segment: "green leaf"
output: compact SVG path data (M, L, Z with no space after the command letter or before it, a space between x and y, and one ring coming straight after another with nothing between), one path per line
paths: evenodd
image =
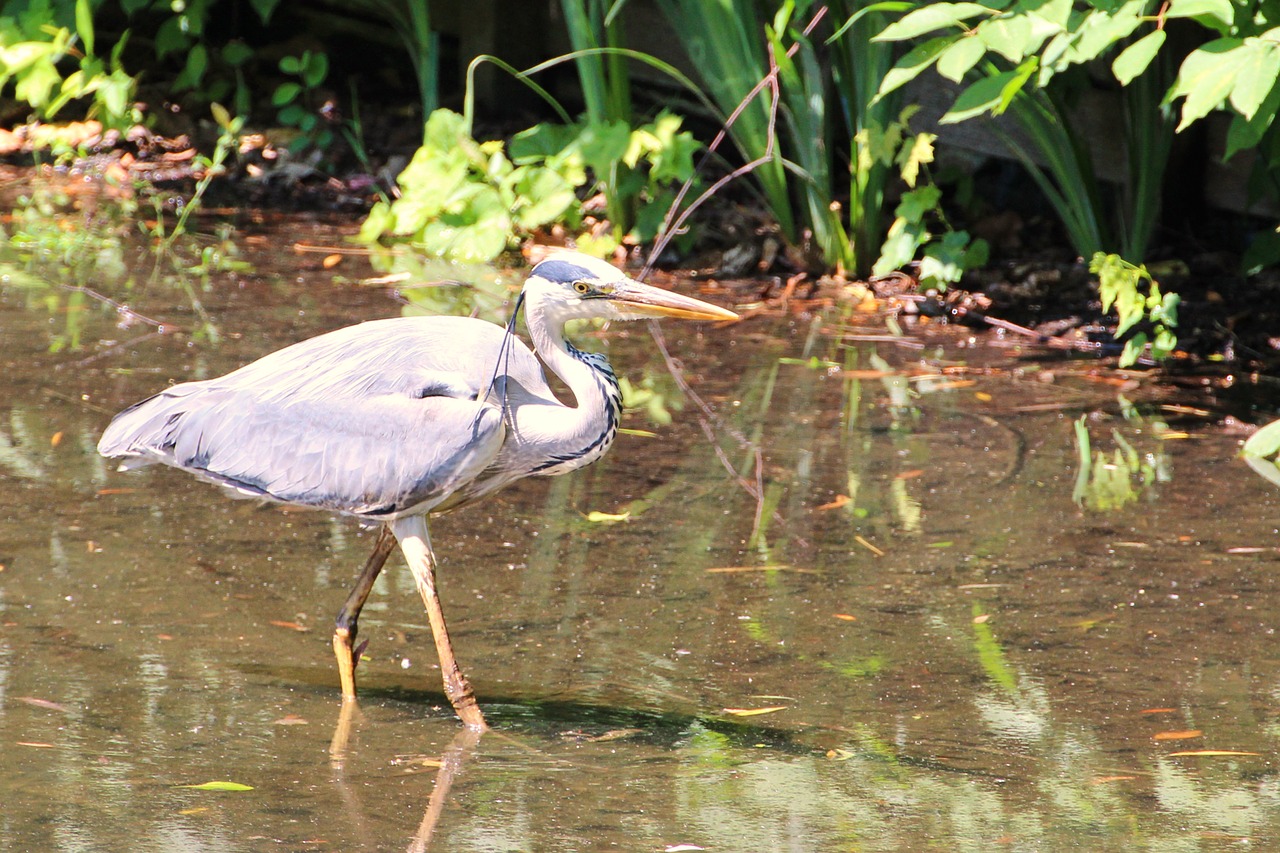
M234 68L241 66L254 56L254 51L245 42L238 40L233 40L224 45L221 51L221 55L224 62Z
M1028 54L1034 52L1044 40L1044 37L1033 38L1032 22L1025 16L1019 15L1012 17L1002 17L989 19L978 26L977 33L982 42L991 50L1003 56L1012 63L1017 64Z
M587 165L597 173L597 179L606 177L609 170L626 155L631 139L631 131L626 122L620 120L588 124L579 135L576 144Z
M197 43L188 52L186 62L183 70L174 81L174 88L179 90L192 89L196 88L202 80L208 65L208 56L207 49L203 43Z
M959 25L964 21L980 15L992 15L996 10L978 3L930 3L906 15L898 21L891 24L871 40L876 41L900 41L912 39L935 30Z
M1245 441L1242 448L1243 453L1262 458L1271 458L1280 452L1280 420L1276 420L1262 427Z
M322 53L310 55L303 74L304 83L310 88L314 88L318 86L326 79L329 68L329 62L326 54Z
M250 0L250 4L257 13L261 21L264 25L269 23L272 15L281 0Z
M291 81L286 81L278 86L272 96L272 105L278 108L291 103L298 97L302 90L301 84Z
M881 253L871 271L876 275L885 275L900 268L914 259L916 250L921 244L929 239L929 234L920 222L910 222L900 216L892 224L881 247Z
M298 57L292 55L283 57L279 61L278 66L281 71L287 74L297 75L302 72L303 65L302 60Z
M75 16L77 32L84 46L84 53L91 56L95 53L95 41L92 6L88 0L77 0L75 8Z
M1280 264L1280 230L1274 229L1257 236L1245 251L1241 263L1242 271L1247 275L1256 275L1264 269Z
M941 117L940 124L956 123L998 109L1003 101L1006 85L1014 81L1020 76L1017 72L1009 71L983 78L972 84L961 93L946 114Z
M48 103L53 89L61 84L62 80L51 60L45 59L30 66L15 84L15 94L19 100L25 102L33 107L42 107Z
M906 54L885 74L875 98L877 101L913 79L935 62L941 53L962 36L953 35L931 39L918 45Z
M231 124L232 118L229 112L222 104L216 102L211 105L211 112L219 128L226 130Z
M182 28L179 17L175 15L164 20L157 29L155 40L155 49L157 58L162 59L171 53L183 51L190 45L191 39Z
M290 103L282 108L277 115L278 121L283 125L289 127L299 127L308 114L302 106L296 103Z
M933 144L936 139L936 135L928 133L918 133L914 138L910 145L903 145L897 157L897 162L900 168L900 175L909 187L915 187L920 169L934 160L934 148Z
M521 228L529 231L559 219L577 200L573 187L560 175L548 168L536 166L522 166L511 172L504 181L503 186L508 189L512 197L508 205L515 221Z
M977 37L968 36L960 38L945 49L937 59L937 72L946 79L959 83L986 53L987 45Z
M1179 132L1193 122L1203 117L1223 103L1234 88L1236 75L1247 59L1247 53L1240 50L1243 44L1242 40L1235 38L1222 38L1213 41L1194 51L1183 61L1174 84L1164 98L1169 102L1185 95L1181 120L1177 128Z
M895 211L897 217L913 222L922 221L926 215L937 208L941 197L941 191L938 187L929 185L904 193Z
M1127 85L1146 70L1166 40L1166 32L1162 29L1153 31L1130 45L1116 57L1111 66L1113 74L1122 85Z
M197 790L208 791L235 792L241 792L254 790L253 786L250 786L239 783L228 781L210 781L202 784L180 785L175 787Z
M1052 35L1066 31L1069 27L1073 5L1071 0L1048 0L1028 9L1026 13L1033 23L1033 28L1037 30L1044 30L1047 35Z
M1234 21L1234 9L1231 0L1171 0L1169 7L1165 13L1165 18L1183 18L1187 17L1208 18L1221 24L1224 31L1232 26Z
M1280 45L1260 40L1248 39L1240 50L1247 51L1245 60L1240 66L1228 99L1232 107L1247 120L1253 117L1280 78Z

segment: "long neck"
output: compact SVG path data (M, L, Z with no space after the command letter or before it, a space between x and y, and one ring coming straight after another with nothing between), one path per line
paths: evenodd
M560 408L539 427L539 447L547 458L534 473L559 474L582 467L603 455L615 438L621 411L621 394L616 376L603 354L580 352L565 339L563 322L553 317L540 305L526 306L526 322L536 352L546 365L570 388L577 406Z

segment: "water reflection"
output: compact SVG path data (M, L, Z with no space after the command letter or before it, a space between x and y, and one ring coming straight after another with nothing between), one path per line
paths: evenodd
M1236 440L1206 421L1177 424L1189 439L1154 438L1158 390L1127 391L1147 420L1130 421L1114 392L1065 366L979 369L981 352L852 340L846 324L754 320L725 341L689 330L669 343L717 414L718 448L705 439L691 404L666 425L638 408L623 425L657 435L625 435L602 462L573 476L522 485L436 526L456 644L498 731L462 748L435 676L428 631L404 571L384 572L365 609L364 707L338 769L327 755L342 716L328 645L332 617L369 545L369 533L324 515L239 504L167 470L116 477L92 451L107 414L169 378L215 375L289 341L347 322L401 310L384 289L346 285L292 255L252 257L258 275L200 293L224 340L219 347L156 334L116 350L96 342L124 337L111 310L82 311L78 351L49 349L66 326L23 292L0 288L6 390L0 408L0 848L91 850L417 849L430 833L431 849L902 849L1215 848L1240 840L1266 847L1280 828L1274 760L1280 665L1273 638L1280 620L1274 487L1240 467ZM1074 502L1081 413L1096 449L1115 462L1113 428L1139 455L1129 477L1142 498L1099 513ZM592 339L635 384L677 398L643 332L613 329ZM134 303L145 315L170 318L191 310L184 294L154 289ZM175 787L217 779L254 786L244 794ZM347 259L339 269L351 281L381 274ZM461 767L445 786L433 759ZM309 242L336 242L314 223ZM1142 490L1144 459L1159 474ZM783 709L745 718L724 710ZM592 511L626 520L590 521Z

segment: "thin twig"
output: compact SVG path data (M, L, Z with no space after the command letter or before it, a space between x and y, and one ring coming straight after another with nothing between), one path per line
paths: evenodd
M696 167L693 174L681 187L665 216L662 231L637 278L644 279L651 271L654 263L694 211L732 181L748 174L774 159L777 134L777 118L781 98L778 80L780 70L772 43L768 43L769 71L741 101L727 119ZM757 501L753 534L759 529L764 510L763 465L761 450L740 431L725 422L686 381L682 369L669 352L662 332L657 322L648 321L649 331L663 358L669 372L682 392L700 409L699 423L722 465L740 487ZM770 92L770 105L766 136L766 149L763 155L736 169L718 180L683 211L677 214L697 175L704 169L712 155L728 136L729 129L751 102L766 89ZM720 445L716 432L717 427L733 437L740 447L752 450L756 461L756 481L752 482L738 472ZM820 6L802 31L805 36L810 35L827 13L827 6ZM791 58L798 50L801 42L797 41L786 50L786 56ZM780 519L776 511L773 518Z

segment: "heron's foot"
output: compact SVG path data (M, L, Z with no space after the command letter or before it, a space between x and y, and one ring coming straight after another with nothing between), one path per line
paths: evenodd
M444 673L444 688L448 699L466 728L475 732L484 732L489 728L479 707L470 684L456 664L452 669L446 669Z
M333 637L333 647L339 672L343 700L353 702L357 699L355 676L355 670L358 665L360 655L368 644L367 640L353 649L352 642L354 638L351 632L342 628L337 628Z

